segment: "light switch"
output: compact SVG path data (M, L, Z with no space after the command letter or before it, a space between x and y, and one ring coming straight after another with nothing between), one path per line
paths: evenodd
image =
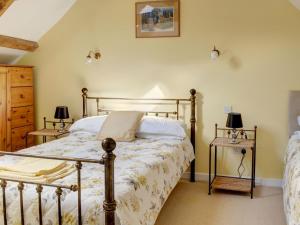
M224 113L227 114L231 112L232 112L232 106L224 106Z

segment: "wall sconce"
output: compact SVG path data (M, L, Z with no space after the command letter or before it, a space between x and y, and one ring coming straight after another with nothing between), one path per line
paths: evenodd
M211 52L211 58L212 60L216 60L220 55L220 52L217 48L216 50L216 46L214 46L213 50Z
M89 51L89 53L86 57L86 63L89 64L93 62L93 60L98 61L100 61L101 55L100 51L98 50L94 50L96 51Z

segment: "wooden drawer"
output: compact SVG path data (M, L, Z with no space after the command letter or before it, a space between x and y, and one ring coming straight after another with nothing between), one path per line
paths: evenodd
M26 107L12 108L11 115L11 128L14 128L28 125L32 125L33 123L33 106L28 106L30 107Z
M11 107L15 107L28 106L33 105L33 88L31 87L19 87L15 88L11 88Z
M32 69L30 68L10 68L9 70L9 74L11 81L11 87L32 86L33 84L33 80Z
M26 126L18 128L15 128L11 130L11 141L12 151L15 151L26 148L26 134L29 132L33 131L34 129L33 125L29 125L31 126ZM28 147L35 145L34 144L34 137L30 135L29 137L28 135Z

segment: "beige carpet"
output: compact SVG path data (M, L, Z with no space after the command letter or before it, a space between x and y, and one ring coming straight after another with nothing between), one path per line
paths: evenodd
M282 194L282 190L278 188L263 187L259 186L255 189L255 197L251 200L248 195L227 193L223 192L214 192L211 196L207 195L207 183L190 183L186 181L181 181L173 191L164 206L156 223L156 225L285 225L285 217L283 211Z

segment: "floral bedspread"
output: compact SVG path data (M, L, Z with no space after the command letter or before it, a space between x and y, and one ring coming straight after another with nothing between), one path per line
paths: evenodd
M285 169L283 189L284 203L284 208L286 216L287 224L290 225L300 225L300 135L295 133L290 139L288 145L285 161L286 164Z
M191 160L194 159L194 155L191 144L188 140L181 141L177 140L160 140L139 139L130 143L117 143L115 167L115 195L117 203L117 224L126 225L153 225L164 203L184 172L188 167ZM96 225L104 225L104 214L102 206L104 197L104 166L95 164L84 164L82 170L82 206L83 224ZM104 152L101 148L101 143L97 140L94 134L83 132L75 132L67 137L21 151L27 153L45 155L53 155L96 159L100 158ZM58 224L57 213L57 199L54 188L44 187L42 194L43 216L43 223L46 225L54 225ZM25 185L24 194L25 224L30 225L38 224L38 201L35 186L31 185ZM19 195L16 183L8 182L7 192L6 190L7 206L8 224L17 225L21 225L20 218ZM62 202L63 224L68 225L73 224L77 224L77 192L72 192L64 189L62 196ZM53 183L60 184L76 184L76 172L66 177ZM1 156L0 163L6 163L17 162L21 158L8 156ZM0 224L3 224L2 201L2 191L0 197Z

